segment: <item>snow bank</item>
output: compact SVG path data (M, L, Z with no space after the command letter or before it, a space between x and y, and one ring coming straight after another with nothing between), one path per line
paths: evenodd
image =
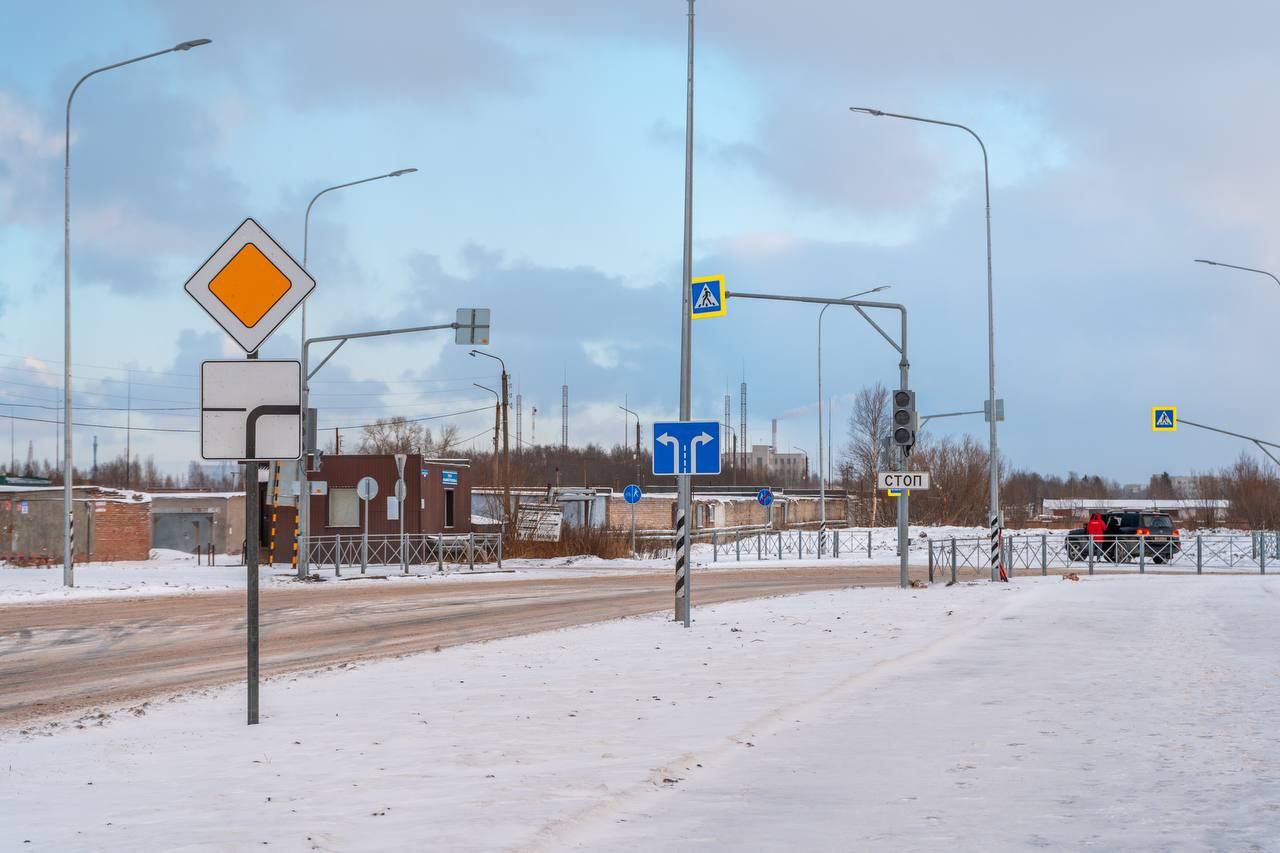
M29 850L252 849L388 850L583 849L587 850L902 849L1267 849L1280 834L1280 738L1274 725L1280 705L1273 655L1280 633L1274 605L1280 579L1145 577L1051 579L916 590L850 590L699 608L691 631L654 616L505 640L264 683L262 725L243 726L243 689L220 690L1 736L6 782L0 789L0 848Z

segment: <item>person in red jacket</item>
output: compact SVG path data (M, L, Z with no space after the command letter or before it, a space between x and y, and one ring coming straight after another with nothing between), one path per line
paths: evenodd
M1101 551L1106 525L1100 513L1094 512L1091 516L1086 526L1086 531L1089 536L1091 549L1097 552Z

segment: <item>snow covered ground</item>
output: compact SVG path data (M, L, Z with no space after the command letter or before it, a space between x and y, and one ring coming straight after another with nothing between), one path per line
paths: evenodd
M344 850L780 850L1269 849L1280 836L1280 612L1280 578L1123 576L1068 580L1027 578L946 588L846 590L699 608L691 631L655 615L267 681L261 726L243 726L243 689L219 690L0 736L0 850Z

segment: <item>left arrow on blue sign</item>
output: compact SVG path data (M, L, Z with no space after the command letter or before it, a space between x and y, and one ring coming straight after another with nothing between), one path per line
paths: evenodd
M720 451L721 434L719 421L704 422L660 422L654 424L653 439L653 474L658 475L715 475L721 472Z

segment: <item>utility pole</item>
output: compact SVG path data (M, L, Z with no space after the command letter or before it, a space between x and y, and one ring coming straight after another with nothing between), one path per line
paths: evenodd
M504 364L501 376L503 449L502 454L504 502L503 519L509 517L511 510L511 498L509 442L510 435L509 422L509 377Z
M679 421L691 420L691 328L693 149L695 0L688 0L688 60L686 116L683 252L681 290L681 351ZM675 617L688 629L691 625L691 595L689 564L691 537L688 524L691 507L691 474L678 475L678 505L675 532L676 575L675 582Z

